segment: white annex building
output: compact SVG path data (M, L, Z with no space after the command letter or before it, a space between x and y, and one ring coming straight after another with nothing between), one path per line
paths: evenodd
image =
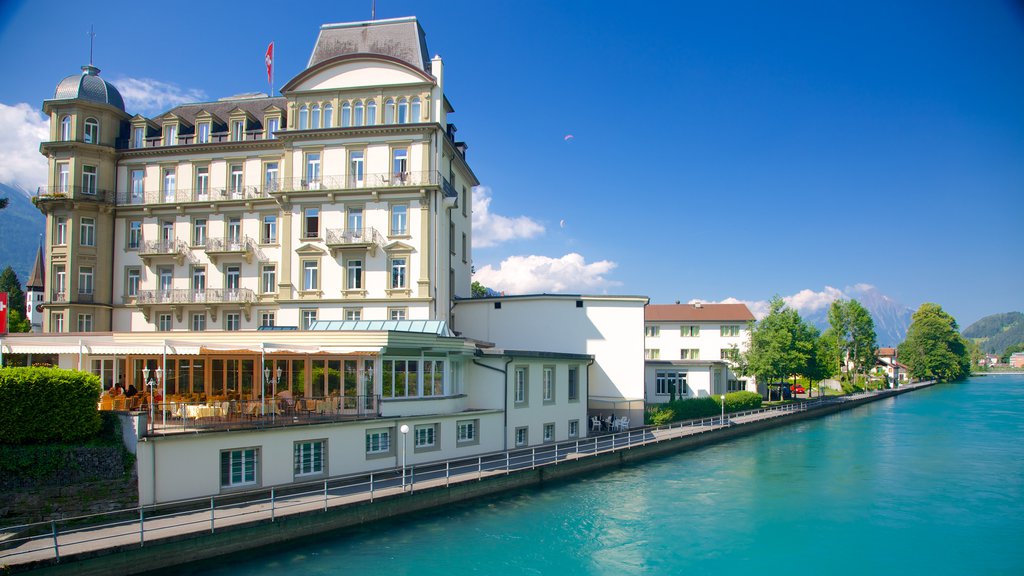
M728 392L743 390L758 391L752 379L741 378L733 372L733 362L737 356L749 344L749 323L755 319L745 304L696 304L650 305L645 308L645 398L649 404L667 403L673 395L677 398L689 398L724 394Z
M633 425L641 425L644 391L643 326L646 297L547 296L471 299L471 189L478 183L448 116L455 110L445 91L443 59L427 53L425 33L415 18L322 25L306 68L284 85L280 96L250 95L177 106L152 118L127 112L121 95L91 64L60 82L43 109L50 119L49 139L39 146L50 165L49 183L34 198L48 226L37 307L42 332L4 337L1 353L43 355L62 367L97 373L107 388L116 383L141 392L132 398L103 396L99 407L133 413L145 424L137 449L141 505L397 467L400 453L411 465L587 436L593 410L629 412Z

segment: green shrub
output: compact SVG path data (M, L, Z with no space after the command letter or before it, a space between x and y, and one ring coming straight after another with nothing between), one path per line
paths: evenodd
M90 439L100 430L101 420L97 408L101 385L99 377L88 373L51 368L28 367L24 368L0 368L0 442L11 444L21 444L59 442L76 442Z
M744 391L726 393L725 402L725 409L727 413L753 410L760 409L762 402L762 398L760 394L754 392Z
M678 421L711 417L721 414L722 406L719 395L698 398L682 399L664 404L650 407L645 414L645 423L651 425L660 425ZM762 399L758 393L743 391L726 393L725 402L726 413L738 412L757 409L761 407Z
M659 406L655 406L646 411L645 416L645 424L658 426L672 422L676 420L675 413L671 408Z

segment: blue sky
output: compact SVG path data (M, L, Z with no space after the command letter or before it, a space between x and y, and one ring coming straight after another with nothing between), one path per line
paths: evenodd
M965 325L987 314L1024 308L1024 7L1008 0L815 2L502 2L377 0L377 18L417 15L426 31L429 50L445 58L447 91L457 111L452 117L484 188L477 192L474 264L483 283L511 292L560 291L649 295L654 303L735 298L756 305L778 293L806 311L865 283L913 309L926 300L940 303ZM176 103L267 90L262 56L270 39L277 43L277 88L304 68L321 23L369 19L371 0L287 8L278 3L175 2L171 10L140 2L5 2L0 5L0 49L7 78L0 87L0 182L33 186L45 177L45 164L32 157L42 127L38 110L58 82L88 60L88 25L96 24L95 64L125 93L130 112L157 113Z

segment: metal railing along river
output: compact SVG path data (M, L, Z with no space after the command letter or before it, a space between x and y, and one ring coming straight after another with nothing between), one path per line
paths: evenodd
M463 458L402 467L355 475L341 476L274 487L235 492L200 498L1 528L0 533L26 534L7 539L0 546L0 565L51 559L60 562L61 554L113 547L139 545L173 534L214 532L219 528L254 521L274 522L281 515L320 510L375 498L460 482L480 480L486 477L545 466L718 429L738 424L737 419L752 417L751 421L802 411L825 404L845 401L834 397L776 406L714 417L639 428L578 439Z

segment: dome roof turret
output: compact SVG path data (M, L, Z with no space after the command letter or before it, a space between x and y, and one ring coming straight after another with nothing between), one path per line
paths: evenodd
M125 110L123 98L115 86L99 77L99 69L91 65L82 66L82 74L69 76L58 83L53 100L79 99L111 105L122 111Z

